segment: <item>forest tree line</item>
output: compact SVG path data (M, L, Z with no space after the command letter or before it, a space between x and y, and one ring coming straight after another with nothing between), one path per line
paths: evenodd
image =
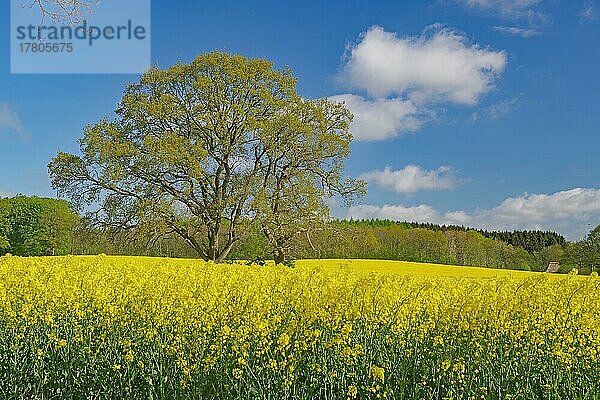
M482 235L486 238L499 240L507 244L522 248L531 254L542 251L544 248L555 245L565 246L568 243L564 236L552 231L530 230L498 231L490 231L486 230L454 225L441 225L430 223L400 222L387 220L372 219L374 220L351 220L346 222L350 224L367 224L373 226L390 226L395 225L408 229L419 228L436 231L475 231Z
M322 259L352 258L357 259L380 259L476 266L492 268L544 271L550 262L560 262L563 273L577 267L583 274L600 266L600 226L593 229L585 240L571 243L558 233L532 230L524 231L501 232L471 229L467 227L391 221L387 220L335 220L323 224L309 233L296 236L290 248L291 259L315 258ZM144 255L183 258L195 258L199 256L179 235L157 235L135 230L117 230L97 225L89 219L74 212L66 201L36 197L16 196L12 198L0 199L0 255L8 253L20 256L113 254L118 255ZM247 260L259 263L270 258L268 239L258 226L247 223L241 235L228 256L228 260ZM521 247L513 243L525 243Z
M600 266L600 245L592 245L593 233L600 237L600 226L591 232L587 239L579 242L570 242L558 233L531 230L527 231L500 232L470 229L466 227L444 226L384 220L362 221L335 220L322 225L308 234L297 236L290 251L291 259L378 259L475 266L491 268L544 271L550 262L560 262L562 273L577 268L582 274ZM142 239L138 232L116 232L90 225L88 220L82 219L74 229L73 240L73 251L77 254L108 254L141 255L186 258L199 257L178 235ZM247 226L241 239L235 244L227 260L245 260L257 263L270 259L268 241L257 226ZM546 241L547 245L530 250L509 243L514 237L527 243L538 243ZM507 237L507 242L496 238Z

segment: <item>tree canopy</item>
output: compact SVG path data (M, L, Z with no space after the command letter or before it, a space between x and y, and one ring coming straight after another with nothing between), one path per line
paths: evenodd
M44 198L20 196L0 199L0 254L10 253L15 255L27 256L62 255L68 254L71 249L71 231L77 220L77 215L72 212L68 203L63 200Z
M583 250L585 261L592 269L600 267L600 224L590 231L583 243Z
M115 120L105 119L86 128L80 143L81 156L60 152L49 165L52 187L81 207L95 205L94 218L103 224L126 230L134 228L155 237L170 233L177 233L206 260L223 261L240 237L241 229L250 222L259 224L272 247L275 258L281 262L292 237L308 229L328 214L327 197L337 195L348 202L364 192L364 182L343 178L343 167L352 137L348 129L352 116L344 106L324 99L314 100L303 99L296 93L296 80L289 69L277 70L269 61L216 52L200 56L188 64L179 63L165 70L153 68L143 74L138 83L128 85L118 106Z

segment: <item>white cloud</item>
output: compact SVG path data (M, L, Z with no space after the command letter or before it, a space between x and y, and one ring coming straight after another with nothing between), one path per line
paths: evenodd
M451 168L443 166L435 170L426 170L416 165L409 165L404 168L399 170L393 170L387 166L384 170L376 170L362 174L359 178L375 184L379 187L394 192L409 194L426 190L441 190L454 188L457 184L457 180Z
M502 51L494 51L469 44L465 36L454 31L436 26L429 27L419 37L400 37L375 25L361 36L360 42L350 48L341 76L348 86L364 90L370 95L370 99L354 94L343 94L330 97L333 101L345 102L355 117L350 130L357 141L370 141L390 139L404 133L416 131L435 116L433 104L443 102L471 105L476 104L481 96L492 89L496 80L504 71L506 64L506 54Z
M462 4L470 8L480 10L482 11L495 13L504 18L519 18L524 16L528 16L535 12L534 8L542 2L542 0L457 0Z
M519 97L514 97L516 98L508 99L503 101L489 106L481 109L472 113L471 120L474 124L484 118L491 119L498 119L508 114L514 110L519 107L519 103L520 101Z
M508 226L518 225L524 221L530 224L538 224L542 226L550 221L586 220L600 215L600 189L575 188L570 190L558 192L551 194L527 194L521 197L509 198L492 210L479 212L474 218L486 221L494 221L500 225L504 224Z
M18 114L13 109L10 104L6 103L0 103L0 132L5 130L13 132L17 134L22 137L27 136L27 132L23 125L21 120Z
M493 30L500 33L527 38L541 35L543 33L537 29L529 28L524 28L509 26L493 26Z
M401 37L378 26L374 26L361 36L361 41L350 49L347 61L342 75L350 86L365 90L370 95L379 98L393 96L406 97L419 104L437 102L447 102L471 105L476 104L480 97L492 89L495 81L504 70L506 65L506 55L504 51L495 51L483 48L475 44L469 44L465 36L455 31L436 26L425 31L420 37Z
M600 18L600 12L596 3L592 0L586 0L583 6L578 15L582 21L592 21L596 20Z
M478 210L474 212L456 211L442 213L427 205L421 205L413 207L406 207L402 205L390 205L380 206L364 205L351 207L346 215L355 219L370 218L390 219L401 221L428 222L440 224L453 224L493 230L535 229L556 231L563 234L571 240L578 240L583 238L589 229L588 223L594 226L600 223L600 189L584 188L577 188L550 194L529 194L504 200L500 205L491 209Z
M357 95L346 94L329 97L329 99L336 102L344 102L346 106L354 115L354 120L350 128L355 140L362 141L366 141L383 140L395 137L402 133L414 131L420 128L423 122L421 113L418 111L416 106L409 100L395 99L383 99L369 100Z

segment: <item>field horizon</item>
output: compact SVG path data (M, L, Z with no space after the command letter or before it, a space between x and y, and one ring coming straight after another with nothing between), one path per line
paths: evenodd
M312 258L314 259L302 259L294 260L292 268L299 267L318 267L327 264L326 268L344 268L361 272L409 274L417 274L425 272L429 275L452 276L491 277L509 275L526 277L543 274L553 276L560 276L565 274L552 274L542 271L523 271L512 269L492 268L463 265L452 265L435 263L377 259L352 258L324 259ZM154 256L136 256L100 254L92 255L41 256L23 257L10 255L0 256L0 258L5 257L40 260L47 259L90 259L101 257L118 260L136 259L145 260L170 260L178 264L196 263L207 264L204 260L197 258L178 258ZM262 266L249 260L229 260L221 263L207 262L214 264L228 265L233 264L244 264L248 266ZM266 266L275 266L273 260L264 260Z

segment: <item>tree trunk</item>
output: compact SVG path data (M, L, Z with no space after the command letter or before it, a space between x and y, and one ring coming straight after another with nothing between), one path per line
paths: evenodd
M276 265L280 264L284 264L286 260L285 254L283 249L279 248L276 248L274 252L274 261Z
M220 253L215 259L215 263L222 263L226 258L230 252L233 247L233 242L231 242L227 244L227 245Z

